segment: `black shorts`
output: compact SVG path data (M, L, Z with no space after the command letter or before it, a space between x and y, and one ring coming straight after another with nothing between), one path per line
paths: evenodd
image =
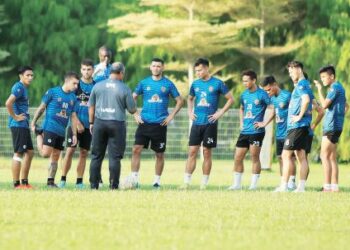
M11 127L10 130L11 128L12 139L14 151L16 153L24 153L28 150L33 150L33 145L31 137L29 128L17 127Z
M85 128L83 132L81 133L77 133L77 137L78 143L80 148L85 149L89 151L91 146L92 135L91 134L89 129ZM67 132L67 138L66 143L67 147L72 147L74 148L78 146L76 145L72 146L73 141L72 136L73 138L73 133L71 127L68 127Z
M139 124L139 125L135 133L135 145L143 145L145 149L149 147L149 143L151 142L151 149L157 153L161 153L165 151L166 149L167 130L167 126L162 126L159 124L150 124L142 123L144 124Z
M250 146L251 145L261 147L265 134L266 133L259 133L257 134L240 134L236 144L236 147L245 148L249 148Z
M313 139L313 135L308 135L306 141L306 146L305 150L306 154L309 154L311 151Z
M334 144L338 143L339 141L340 136L342 132L343 131L330 131L326 132L322 135L325 136Z
M285 139L276 139L276 156L278 156L278 157L282 155L282 153L284 145Z
M203 146L207 148L215 148L217 144L217 129L218 123L212 123L214 124L198 125L192 125L189 138L189 146L197 146L202 144L203 142Z
M288 150L299 150L303 149L306 151L308 145L307 144L307 139L306 139L309 135L309 127L302 127L300 128L292 129L287 132L287 137L286 137L283 149Z
M55 149L61 150L61 152L64 148L64 144L65 138L54 133L48 131L44 131L43 134L43 144L47 146L49 146Z

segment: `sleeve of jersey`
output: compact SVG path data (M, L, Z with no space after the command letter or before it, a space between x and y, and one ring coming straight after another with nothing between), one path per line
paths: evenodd
M190 88L189 95L193 97L195 96L195 91L194 90L193 83Z
M139 82L136 87L134 91L134 93L138 95L142 95L143 93L142 82Z
M174 83L171 82L170 89L171 96L174 98L178 97L180 95Z
M78 113L79 107L79 101L78 103L76 96L74 100L74 105L73 112L74 112Z
M300 85L298 86L297 87L298 91L300 95L301 96L305 95L309 95L309 93L305 85Z
M220 92L224 95L226 95L229 91L228 87L227 86L224 82L220 81Z
M49 89L45 94L42 99L42 103L45 103L46 105L51 101L52 97L52 89Z
M327 99L332 100L330 101L334 101L335 97L336 99L337 93L337 92L335 88L334 87L330 87L332 88L329 88L326 98Z
M96 99L95 88L93 88L89 98L88 106L94 106L96 102Z
M20 85L16 85L12 87L11 94L13 94L16 98L16 99L22 96L23 94L23 87L19 86Z
M266 105L268 106L272 104L272 103L271 99L265 91L263 93L263 99Z

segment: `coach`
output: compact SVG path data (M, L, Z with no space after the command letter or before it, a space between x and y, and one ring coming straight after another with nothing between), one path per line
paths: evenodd
M132 96L131 91L123 81L125 70L124 64L117 62L111 65L109 79L99 82L92 90L89 101L89 113L90 131L92 134L92 147L90 169L90 181L91 189L98 189L102 162L104 158L107 146L108 146L109 165L110 177L110 189L117 189L119 184L121 163L120 162L124 154L126 143L126 127L125 123L126 117L125 110L132 114L136 112L136 106Z

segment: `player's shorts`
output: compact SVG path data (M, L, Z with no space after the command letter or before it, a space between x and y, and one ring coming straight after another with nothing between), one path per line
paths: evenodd
M139 124L135 134L135 141L134 145L142 145L145 147L143 148L148 148L150 143L151 143L151 149L157 153L161 153L165 152L166 148L167 132L167 126L162 126L159 124L152 124L142 123L144 124Z
M340 136L342 132L343 131L328 131L324 133L323 136L325 136L334 144L338 143L339 141Z
M284 145L285 139L276 139L276 156L279 157L283 154L282 153Z
M309 135L309 127L305 126L307 127L302 127L289 130L287 133L287 137L286 137L283 149L288 150L299 150L303 149L306 151L308 145L307 142L307 138Z
M77 147L78 144L80 148L90 151L92 136L89 129L87 128L86 127L82 133L77 133L77 138L78 142L76 145L72 146L73 140L73 133L71 127L69 126L67 130L67 138L66 143L67 147L73 147L73 148Z
M12 140L13 144L13 148L15 153L24 153L28 150L33 150L33 145L31 137L29 128L17 127L11 127Z
M47 146L49 146L55 149L61 150L61 152L64 148L64 144L65 138L54 133L47 131L44 130L43 135L43 144Z
M313 135L308 135L306 141L306 146L305 150L306 154L309 154L311 151L313 139Z
M193 124L191 128L189 139L189 146L198 146L202 144L203 144L204 147L209 148L215 148L217 144L217 130L218 122L210 124L202 125L197 125Z
M248 148L249 150L250 145L261 147L265 134L266 133L259 133L257 134L240 134L236 144L236 147L243 148Z

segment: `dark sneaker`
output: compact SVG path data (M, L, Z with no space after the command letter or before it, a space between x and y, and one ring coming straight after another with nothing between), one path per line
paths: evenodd
M160 189L161 187L161 185L157 183L154 183L153 186L154 189Z

